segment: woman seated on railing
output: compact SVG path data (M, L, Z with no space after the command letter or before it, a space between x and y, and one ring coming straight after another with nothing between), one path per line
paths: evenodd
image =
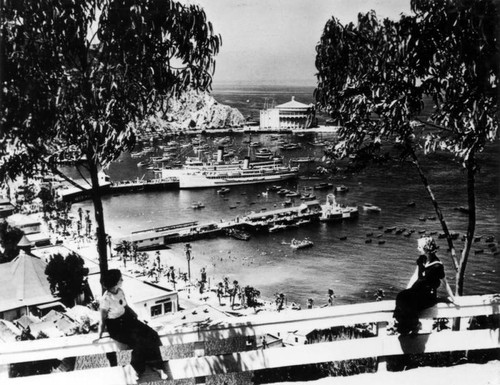
M123 281L121 273L118 269L111 269L101 275L101 282L106 291L101 298L100 303L101 321L99 327L99 338L93 342L96 342L102 337L105 327L112 339L125 344L132 349L131 365L139 376L145 371L146 363L153 369L159 373L162 379L167 379L166 369L168 364L162 360L160 348L162 344L158 334L149 326L138 320L137 315L134 310L128 306L124 292L121 287Z
M432 237L423 237L418 240L418 249L421 254L417 260L417 268L415 273L408 285L407 289L400 292L396 298L396 306L394 311L395 325L399 333L403 334L416 332L420 329L419 314L424 309L434 306L437 302L437 290L442 280L448 294L451 302L455 301L452 291L445 277L444 267L436 254L438 247Z

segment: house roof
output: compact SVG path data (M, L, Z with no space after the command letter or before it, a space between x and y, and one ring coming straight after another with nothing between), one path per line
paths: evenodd
M24 214L16 213L7 218L7 222L12 226L24 226L35 225L39 225L41 224L40 220Z
M22 238L20 240L17 245L19 247L29 247L33 245L33 243L28 239L26 235L23 234Z
M20 330L12 323L8 321L4 320L0 320L0 342L14 342L18 339L16 338L21 335L21 330Z
M84 255L63 245L52 245L44 247L39 247L31 251L32 254L40 258L48 264L50 257L56 254L60 254L65 258L71 253L77 253L84 261L85 267L89 269L89 274L99 272L99 267L98 263L88 258Z
M4 311L14 309L25 306L29 306L56 301L59 300L51 294L50 287L45 271L46 263L38 257L28 254L22 250L15 259L8 263L0 264L0 294L0 311Z
M294 97L292 97L291 101L276 106L277 109L306 109L311 107L312 105L309 104L309 105L301 103L297 101L296 101Z

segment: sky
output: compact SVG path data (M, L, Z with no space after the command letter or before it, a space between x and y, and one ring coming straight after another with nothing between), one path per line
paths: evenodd
M315 85L315 48L320 39L325 23L333 16L345 24L356 21L358 12L367 12L373 9L381 19L386 17L397 19L401 13L410 14L410 0L184 0L185 3L200 5L205 10L208 20L212 22L215 32L222 36L222 46L216 58L216 70L213 83L214 86L230 83L269 85Z

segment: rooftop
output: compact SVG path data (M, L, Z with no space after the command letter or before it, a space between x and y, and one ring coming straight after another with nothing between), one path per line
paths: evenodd
M291 101L276 106L277 109L307 109L312 107L312 104L306 105L308 104L301 103L297 101L296 101L294 96L293 95Z
M15 259L8 263L0 264L0 286L2 289L0 292L0 311L15 309L24 306L28 306L57 301L57 299L52 295L45 271L46 263L40 258L21 251Z

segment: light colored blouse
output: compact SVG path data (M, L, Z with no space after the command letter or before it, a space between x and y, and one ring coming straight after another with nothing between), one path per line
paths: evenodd
M109 291L106 291L102 296L100 302L100 309L107 311L107 318L111 319L115 319L121 316L125 313L125 308L127 304L126 300L125 295L122 289L120 288L115 295Z

